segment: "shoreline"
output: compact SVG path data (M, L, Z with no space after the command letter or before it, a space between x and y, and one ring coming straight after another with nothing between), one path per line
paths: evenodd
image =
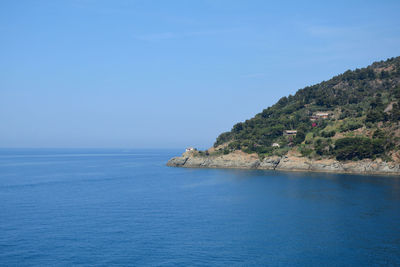
M179 157L175 157L169 160L166 165L171 167L194 168L227 169L258 170L271 170L289 172L305 172L320 173L343 174L348 174L386 176L400 176L400 164L395 162L385 162L379 159L375 160L366 159L358 161L351 161L341 162L332 159L312 160L303 157L293 156L285 156L279 157L277 156L260 159L255 154L247 154L241 151L237 151L226 155L212 156L201 156L191 152L185 152Z
M358 172L334 171L309 170L293 169L265 169L255 168L233 167L218 167L196 166L176 166L168 165L166 166L175 168L198 169L210 169L233 170L241 170L245 171L248 170L265 171L278 172L301 173L309 173L332 174L344 174L353 175L366 176L364 175L392 177L399 176L400 178L400 173L396 173L376 172L366 172L362 173Z

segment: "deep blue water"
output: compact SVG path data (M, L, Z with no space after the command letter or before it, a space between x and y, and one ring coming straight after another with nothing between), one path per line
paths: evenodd
M113 265L130 266L244 266L396 266L400 266L400 179L396 177L295 173L266 171L169 168L164 165L167 160L181 152L170 150L4 150L0 151L0 266L40 266L47 265L68 266L72 265L109 266Z

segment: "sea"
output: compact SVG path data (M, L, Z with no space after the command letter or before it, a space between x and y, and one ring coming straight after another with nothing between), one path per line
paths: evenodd
M224 169L191 169L165 166L168 159L181 154L182 150L92 149L0 149L0 266L400 266L400 177L378 176Z

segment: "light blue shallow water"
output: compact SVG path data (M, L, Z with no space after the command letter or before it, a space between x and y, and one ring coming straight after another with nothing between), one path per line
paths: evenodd
M221 266L265 265L273 266L400 266L400 179L396 177L386 177L237 170L187 169L166 167L165 162L180 151L154 150L4 150L0 150L0 266L82 265L87 266L141 266L145 265L156 266Z

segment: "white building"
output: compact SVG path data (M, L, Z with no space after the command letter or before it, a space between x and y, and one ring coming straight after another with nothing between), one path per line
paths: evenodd
M325 119L329 117L329 113L325 112L318 112L314 115L319 118Z
M192 147L188 147L187 149L186 147L186 152L195 151L196 149Z
M272 147L276 147L279 148L281 146L277 143L273 143L272 146Z

